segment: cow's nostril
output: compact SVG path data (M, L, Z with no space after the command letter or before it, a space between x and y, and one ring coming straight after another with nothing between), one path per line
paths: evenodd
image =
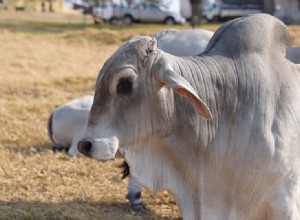
M92 147L92 143L89 141L79 141L78 144L78 148L79 152L86 155L91 153Z
M83 144L84 151L88 153L92 152L91 151L92 145L90 141L85 141Z

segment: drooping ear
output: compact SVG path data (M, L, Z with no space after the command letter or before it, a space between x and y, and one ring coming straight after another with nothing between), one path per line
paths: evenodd
M209 120L212 119L212 115L209 109L205 103L201 100L191 85L180 75L173 71L169 69L166 70L160 71L159 71L157 75L159 81L172 89L179 94L187 97L191 102L195 108L198 114L199 115Z

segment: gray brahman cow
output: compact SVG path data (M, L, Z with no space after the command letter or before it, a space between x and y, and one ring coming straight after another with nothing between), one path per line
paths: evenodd
M88 117L93 101L93 96L83 96L83 97L73 100L55 109L51 114L48 120L48 124L47 128L48 132L48 136L50 140L53 151L60 151L64 150L71 156L80 156L77 147L77 142L81 139L87 123ZM128 186L127 197L130 202L130 207L135 210L143 210L143 203L141 197L141 193L142 189L140 185L134 179L130 177ZM128 166L125 161L122 166L124 167L123 174L123 179L129 174L129 170Z
M153 191L169 190L175 198L184 219L191 220L195 219L234 220L246 219L255 220L269 219L276 220L291 219L296 220L300 218L300 67L285 58L289 38L286 26L276 18L265 14L256 14L227 22L219 28L210 41L204 53L197 57L177 57L164 52L157 48L156 40L150 37L135 37L124 44L107 60L101 70L96 83L96 90L84 137L78 144L79 151L88 157L99 160L111 160L114 156L119 148L130 167L131 174L143 185Z
M93 96L85 96L78 99L73 100L53 110L48 120L47 131L48 129L48 136L50 140L53 151L59 150L58 151L64 150L71 156L76 156L80 155L77 149L77 143L82 137L87 121L88 117L93 101Z

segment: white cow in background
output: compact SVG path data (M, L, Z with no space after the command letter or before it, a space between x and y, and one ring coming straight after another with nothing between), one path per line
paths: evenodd
M64 150L71 156L79 156L80 154L77 149L77 141L81 138L87 122L88 117L93 101L93 96L85 96L71 101L53 110L48 120L48 127L47 125L48 132L48 136L51 142L52 147L54 151L57 150L59 151Z
M160 49L173 55L180 56L195 56L201 54L205 49L209 41L213 37L214 32L202 29L192 29L182 30L168 29L156 33L152 36L157 40L157 45Z
M300 47L291 47L287 49L286 54L287 59L288 59L293 62L297 64L300 64Z

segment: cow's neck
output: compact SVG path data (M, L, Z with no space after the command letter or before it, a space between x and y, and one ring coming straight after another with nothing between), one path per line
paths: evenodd
M199 220L212 219L218 220L247 219L260 219L256 218L261 210L255 204L245 203L239 198L232 197L233 192L229 192L227 187L230 183L222 180L222 178L218 179L219 176L213 174L214 170L208 170L203 163L199 162L199 166L193 164L198 168L190 171L185 170L185 166L188 167L188 163L194 159L193 157L189 158L185 161L175 162L169 158L179 155L168 155L160 150L159 142L150 144L152 146L143 146L143 151L126 151L125 157L127 162L129 163L131 175L137 179L144 187L153 192L167 190L175 197L177 204L180 208L183 219ZM261 198L257 198L254 202L259 205L263 197L263 193Z
M182 163L176 171L180 172L179 176L184 177L186 182L182 187L186 186L194 188L191 193L192 203L200 205L198 213L196 207L194 211L205 219L209 216L216 216L211 219L243 219L258 215L261 205L273 189L264 188L266 182L275 183L281 176L268 170L268 158L272 154L267 147L263 155L257 156L253 150L256 144L254 140L258 138L262 140L260 148L267 146L272 146L264 136L265 132L256 123L251 114L260 110L255 102L259 102L256 98L259 91L262 98L264 96L259 89L260 78L262 74L258 71L247 75L246 63L242 63L243 59L236 64L233 57L218 56L216 51L215 55L210 54L195 58L180 58L176 61L174 66L181 74L196 90L200 98L209 106L214 118L211 122L194 115L189 111L181 112L183 106L187 106L187 100L178 95L174 96L178 109L177 117L178 121L178 129L174 129L175 135L169 143L169 151L165 154L166 156L172 152L180 152L174 156L169 159L175 158ZM250 162L245 165L238 167L242 159ZM252 158L256 155L256 164L251 164ZM249 132L248 126L253 127L253 132ZM180 196L175 197L179 200L184 199ZM181 201L182 206L186 201ZM184 151L180 150L184 145Z

